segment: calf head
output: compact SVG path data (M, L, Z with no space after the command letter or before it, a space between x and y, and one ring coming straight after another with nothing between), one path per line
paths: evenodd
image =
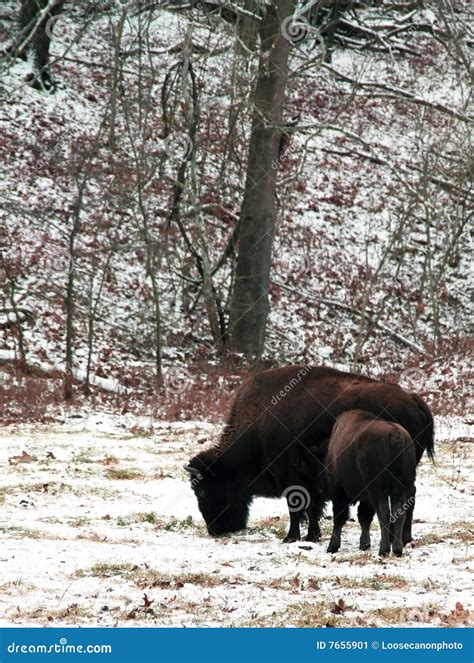
M199 509L206 523L207 529L210 535L217 536L241 530L245 528L247 524L249 509L252 499L249 489L242 480L228 475L224 470L221 463L212 450L202 452L193 458L184 468L190 474L191 486L197 498Z

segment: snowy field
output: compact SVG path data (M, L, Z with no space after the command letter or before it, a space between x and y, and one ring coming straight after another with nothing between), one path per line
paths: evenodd
M473 447L467 422L461 418L437 419L437 465L424 458L419 469L414 529L415 541L402 558L378 561L378 525L373 524L372 553L358 552L358 523L349 521L344 531L341 551L334 556L326 553L331 520L324 520L322 543L281 544L288 522L285 501L259 499L253 504L248 531L217 540L208 537L182 465L198 449L216 439L220 428L201 422L178 424L139 422L106 414L73 418L56 426L6 427L1 428L1 465L0 526L3 534L0 561L0 625L181 626L464 626L471 623L473 590L469 568L473 558L473 466Z

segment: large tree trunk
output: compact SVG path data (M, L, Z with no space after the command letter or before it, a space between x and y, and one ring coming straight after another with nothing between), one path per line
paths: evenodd
M53 19L61 12L64 0L22 0L19 19L20 31L19 40L13 49L19 57L26 57L29 50L33 50L35 70L31 77L31 84L38 89L44 87L49 90L52 86L51 77L48 70L49 52L53 27Z
M258 34L258 22L247 14L240 14L237 19L236 30L241 43L241 50L245 51L248 50L253 51L256 46ZM257 0L245 0L244 5L244 9L248 12L258 14L258 5Z
M258 359L263 352L269 304L268 295L276 210L276 170L275 165L278 161L283 109L287 80L290 43L282 33L282 22L293 13L294 0L277 0L268 6L260 27L260 62L253 102L254 112L249 151L245 192L240 216L239 249L230 318L230 334L232 350L243 354L250 360Z

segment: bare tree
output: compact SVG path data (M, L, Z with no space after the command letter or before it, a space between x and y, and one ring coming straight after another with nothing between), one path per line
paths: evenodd
M276 212L276 174L271 164L278 160L283 112L288 74L288 61L291 41L284 35L283 24L291 17L294 4L292 0L280 0L267 7L260 25L260 60L253 101L254 111L250 142L246 184L240 217L239 234L239 250L230 317L231 344L234 351L242 353L249 359L258 359L263 352L267 319L269 307L268 295Z

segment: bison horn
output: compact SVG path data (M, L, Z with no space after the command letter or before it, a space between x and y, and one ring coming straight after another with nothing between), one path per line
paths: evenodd
M200 471L196 468L188 464L186 465L184 465L184 469L189 473L192 475L196 476L200 476L201 475Z

